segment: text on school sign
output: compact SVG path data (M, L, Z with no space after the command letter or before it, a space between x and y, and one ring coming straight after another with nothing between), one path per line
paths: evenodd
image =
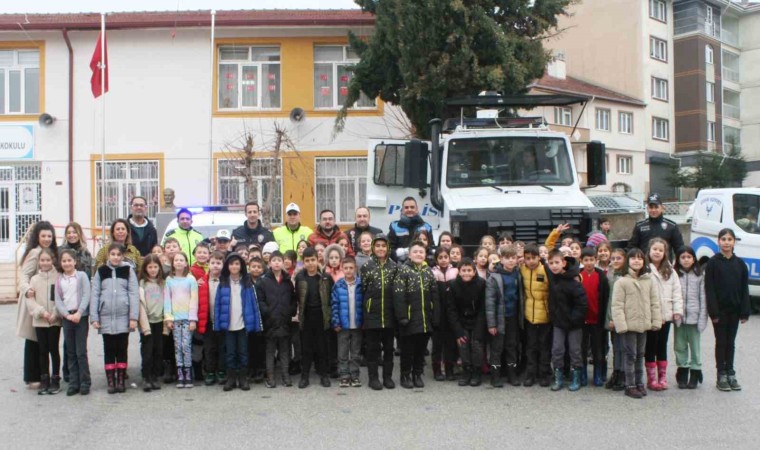
M0 125L0 160L9 160L30 159L34 158L34 125Z

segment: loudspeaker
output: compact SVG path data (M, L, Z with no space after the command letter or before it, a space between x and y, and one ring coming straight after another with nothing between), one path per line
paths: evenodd
M590 186L601 186L606 185L606 148L605 144L599 141L592 141L587 144L587 184Z
M306 115L305 111L301 108L299 107L295 107L297 108L292 109L289 115L290 120L295 123L299 123L305 119Z

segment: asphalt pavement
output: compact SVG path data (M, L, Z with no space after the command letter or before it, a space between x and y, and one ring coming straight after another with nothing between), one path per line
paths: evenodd
M23 341L15 336L16 305L1 305L0 314L0 384L1 449L56 447L165 448L296 448L300 449L383 448L586 448L756 448L760 415L760 360L756 343L760 341L760 317L756 316L740 328L737 349L737 375L744 388L741 392L720 393L715 387L714 336L709 326L702 339L705 367L705 382L696 390L677 390L674 379L675 367L669 371L670 389L637 401L603 388L587 387L574 394L565 390L555 393L546 388L535 387L460 387L454 382L435 382L426 368L425 389L371 391L366 385L366 371L362 371L363 388L321 388L315 375L309 388L252 386L252 391L223 392L219 386L179 390L166 384L162 390L145 394L134 385L125 394L107 395L102 367L102 339L94 332L90 333L89 351L94 391L88 396L65 397L65 389L56 396L40 396L24 387L22 380ZM139 382L139 337L133 333L129 341L130 383ZM672 362L672 332L670 340Z

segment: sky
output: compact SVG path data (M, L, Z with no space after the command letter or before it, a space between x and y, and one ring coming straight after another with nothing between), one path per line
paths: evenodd
M275 7L279 9L340 9L359 8L352 0L277 0L277 2L248 0L62 0L39 0L13 1L5 0L0 8L0 13L54 13L77 12L100 12L200 10L271 9Z

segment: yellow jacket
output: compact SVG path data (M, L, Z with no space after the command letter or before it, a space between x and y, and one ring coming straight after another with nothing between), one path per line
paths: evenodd
M549 279L544 265L539 263L538 267L532 270L523 265L519 268L522 276L525 296L525 319L532 324L537 325L550 323L549 315L548 311L549 307Z

